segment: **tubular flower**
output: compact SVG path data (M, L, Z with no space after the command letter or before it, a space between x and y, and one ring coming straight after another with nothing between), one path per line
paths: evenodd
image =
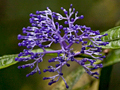
M65 15L63 17L61 14L54 12L52 12L47 6L47 10L41 11L36 11L36 14L30 14L30 20L31 26L26 27L28 28L23 28L23 33L27 36L18 34L18 39L20 40L22 39L23 41L19 43L18 42L18 46L24 46L28 47L18 54L18 57L15 58L16 61L23 61L27 62L31 60L35 60L31 63L20 66L17 67L20 68L24 68L28 67L32 68L35 67L35 69L25 76L27 76L32 75L37 72L39 72L40 75L41 73L41 72L38 66L39 63L43 61L43 57L47 54L52 53L57 53L57 57L49 59L48 61L49 63L53 62L57 62L59 63L54 66L56 67L50 66L48 66L48 69L44 69L43 72L57 72L57 74L53 76L49 77L44 77L43 80L50 79L50 81L48 84L50 85L58 81L60 78L61 77L65 83L67 89L68 88L69 88L63 76L62 69L63 66L65 65L69 67L71 65L67 62L69 61L76 62L83 67L88 74L94 76L92 77L99 78L96 76L100 75L96 72L95 72L90 71L98 68L102 68L102 64L95 64L94 61L95 63L98 59L100 60L104 60L102 59L106 57L101 55L101 47L97 47L100 45L105 45L109 43L107 42L103 42L101 39L102 37L108 35L106 34L102 35L101 36L99 31L94 31L89 27L84 26L76 24L75 25L75 21L79 19L83 19L84 16L83 15L79 16L77 11L75 11L75 8L72 8L72 4L71 3L69 10L70 11L68 11L62 7L61 8L63 11ZM81 43L82 45L82 47L80 51L75 53L71 47L71 46L76 43L78 44ZM53 43L58 44L60 44L61 48L59 50L47 51L46 48L50 48ZM81 60L74 59L76 58L74 57L81 54L85 54L90 56L92 58L84 58ZM44 52L32 52L32 50L36 47L40 47L43 51ZM63 20L65 25L60 25L58 22L60 21ZM92 44L87 44L88 39L91 43ZM64 35L61 34L61 31L65 32L64 33Z

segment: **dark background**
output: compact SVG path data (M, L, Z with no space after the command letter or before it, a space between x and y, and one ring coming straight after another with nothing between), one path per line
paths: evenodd
M17 43L18 45L19 40L17 40L17 36L18 34L22 34L22 27L26 27L30 25L29 20L29 15L30 13L34 13L38 10L42 11L46 9L46 7L49 7L52 11L60 13L63 13L61 9L60 10L61 6L67 9L69 8L70 4L73 4L73 7L76 8L77 11L79 11L79 15L84 15L84 19L82 20L77 21L78 24L85 25L90 27L94 30L100 30L100 32L107 30L115 26L118 21L119 23L120 17L120 0L0 0L0 56L10 54L15 54L20 52L21 50L22 52L23 47L18 47ZM23 69L25 70L19 69L21 70L17 69L17 66L22 64L23 63L18 63L18 64L11 66L8 68L7 68L0 70L0 90L48 90L48 88L50 89L51 87L47 85L47 82L49 81L43 81L42 78L44 75L48 75L46 74L42 74L40 75L36 74L27 78L24 76L31 71L29 68ZM120 70L120 64L115 64L112 73L110 88L109 90L120 90L119 86L120 84L120 73L119 68ZM46 65L47 61L40 65L40 68L47 67ZM71 72L69 71L71 70L67 70L67 73ZM78 47L74 48L77 50Z

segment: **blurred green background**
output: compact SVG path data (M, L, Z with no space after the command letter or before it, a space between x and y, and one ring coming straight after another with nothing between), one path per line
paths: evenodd
M17 40L17 36L18 34L22 34L22 27L26 27L30 25L29 20L29 15L30 13L34 13L38 10L42 11L46 9L46 7L49 7L52 11L62 13L61 6L67 9L69 8L70 4L73 4L73 6L78 12L79 10L79 15L84 15L84 19L82 20L77 21L78 24L85 25L90 27L94 30L100 30L100 32L107 30L110 28L114 27L116 24L120 19L120 0L0 0L0 56L8 54L14 54L18 53L22 51L23 47L18 47L17 43L18 45L19 40ZM17 66L22 64L24 63L19 63L17 64L4 69L0 70L0 90L47 90L52 88L53 87L46 85L49 80L47 81L43 81L42 78L45 75L50 76L48 75L52 75L48 73L40 75L36 74L27 78L26 77L25 75L31 71L29 68L24 69L17 69ZM111 82L109 90L120 90L119 86L120 84L120 73L119 68L120 70L120 64L115 64L112 73ZM42 67L47 68L47 61L50 57L48 56L43 61L47 60L46 61L39 65L42 71L43 69L44 68ZM75 69L75 66L73 65L74 68L69 68L71 69L65 68L64 70L66 76L72 69ZM53 46L52 45L53 49L57 49L58 47ZM79 46L75 47L75 50L78 50Z

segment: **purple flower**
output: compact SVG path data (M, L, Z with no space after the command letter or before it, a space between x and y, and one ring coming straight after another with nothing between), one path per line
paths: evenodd
M25 76L27 76L32 75L37 72L39 72L40 75L41 73L41 72L38 66L38 63L42 62L45 55L51 53L57 53L57 57L53 58L48 60L49 63L54 62L58 62L55 67L51 66L48 66L48 69L44 69L43 72L57 72L57 75L56 75L49 77L44 77L43 80L50 79L52 80L48 83L50 85L58 81L60 78L61 77L65 83L67 89L68 88L69 88L63 76L62 67L65 65L69 67L71 65L67 62L69 61L76 62L83 67L88 74L94 76L92 77L98 78L97 75L100 75L96 72L95 72L90 71L98 68L102 68L102 64L94 64L98 59L103 60L104 57L105 59L105 56L102 56L101 51L101 47L97 47L100 45L105 45L109 43L107 42L100 41L102 37L108 35L106 34L102 35L101 36L99 31L94 31L89 27L84 26L76 24L75 25L75 21L79 19L83 19L84 15L78 16L78 11L75 11L75 8L72 8L72 4L71 3L69 10L70 11L68 11L62 7L61 8L63 11L65 15L63 17L61 14L54 12L52 12L47 6L47 10L43 11L36 11L36 14L30 14L30 20L31 26L26 27L28 28L23 28L23 33L27 35L26 36L22 35L19 34L18 37L19 40L24 40L20 43L18 43L18 46L24 46L28 47L18 54L18 57L15 58L16 61L23 61L27 62L31 60L35 60L31 63L20 66L17 67L19 68L23 68L28 67L32 68L35 67L35 69ZM76 43L78 44L81 43L82 45L81 51L75 53L71 47L71 46ZM50 48L53 43L58 44L60 44L61 48L59 50L47 51L46 52L46 48ZM81 54L85 54L90 56L92 58L84 58L81 60L74 59L76 58L74 57ZM36 47L40 47L43 51L44 52L32 52L32 50ZM60 21L63 20L65 25L60 25L58 22ZM61 35L61 31L64 31L64 35ZM87 44L88 39L91 43L92 44ZM76 18L72 18L72 16L74 17Z

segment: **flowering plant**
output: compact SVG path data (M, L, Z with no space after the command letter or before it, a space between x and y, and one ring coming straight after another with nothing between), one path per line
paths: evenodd
M43 11L36 11L36 14L30 14L31 19L30 17L31 28L29 25L26 29L24 26L23 31L23 33L27 36L19 34L18 37L19 40L23 39L24 40L20 43L17 44L20 46L24 46L28 47L18 54L18 57L15 58L16 61L23 61L27 62L31 60L35 60L31 63L20 66L17 67L20 68L24 68L28 67L32 68L35 67L35 69L25 76L27 76L32 75L37 72L39 72L40 75L41 73L38 64L43 61L43 57L47 54L52 53L57 53L57 57L49 59L48 61L49 63L53 62L57 62L59 63L54 66L56 67L50 66L48 66L48 69L44 69L43 72L57 72L57 75L56 75L49 77L44 77L43 80L50 79L51 79L49 83L48 84L50 85L58 81L60 78L61 77L65 83L67 89L69 87L63 76L62 68L65 64L66 65L69 67L71 65L67 62L70 61L75 62L82 66L88 74L96 78L98 78L98 75L100 75L96 72L92 72L92 70L103 67L102 64L96 64L94 63L98 60L104 60L102 59L106 57L101 54L102 51L100 46L105 46L109 43L108 42L104 42L100 39L103 37L107 35L107 34L100 35L100 33L98 30L96 31L91 30L91 28L84 25L83 26L81 25L75 24L75 21L79 19L83 19L84 15L78 16L78 11L75 11L75 8L72 8L72 4L71 3L69 10L70 11L68 11L62 7L61 8L63 11L65 15L65 16L55 12L52 12L47 6L47 10ZM46 48L50 48L53 43L58 44L60 44L61 48L58 50L47 51ZM82 46L80 51L78 52L74 52L74 48L71 48L72 45L76 43L79 44L81 43ZM81 54L89 55L92 58L83 58L82 60L78 60L74 57ZM32 50L36 47L40 47L43 51L44 52L32 52ZM59 21L63 20L65 25L61 25L60 26ZM64 31L64 35L61 34L62 31ZM88 41L90 42L88 45Z
M30 0L25 0L18 2L18 0L3 0L0 4L0 28L1 34L0 55L0 90L49 90L47 89L54 90L109 90L107 89L116 90L120 90L119 84L119 73L120 51L120 21L119 14L120 5L117 5L119 0L103 1L96 0L92 0L88 2L85 0L80 0L76 1L72 0L67 1L57 0L38 0L34 0L28 1ZM42 11L38 11L34 14L30 14L30 26L28 23L28 13L32 12L38 8L42 10L42 8L47 5L48 7L50 4L50 9L48 8ZM74 3L76 10L70 4L70 9L68 3ZM58 9L61 4L65 8ZM25 26L22 33L21 27ZM26 76L30 76L27 79L24 75L27 74ZM17 40L16 35L21 40ZM18 68L25 68L24 70L22 69L19 70ZM92 26L92 29L89 27L86 26ZM101 30L100 33L97 29ZM52 9L54 9L54 13ZM85 19L83 19L85 15ZM97 31L92 30L94 29ZM32 74L37 73L34 75Z

